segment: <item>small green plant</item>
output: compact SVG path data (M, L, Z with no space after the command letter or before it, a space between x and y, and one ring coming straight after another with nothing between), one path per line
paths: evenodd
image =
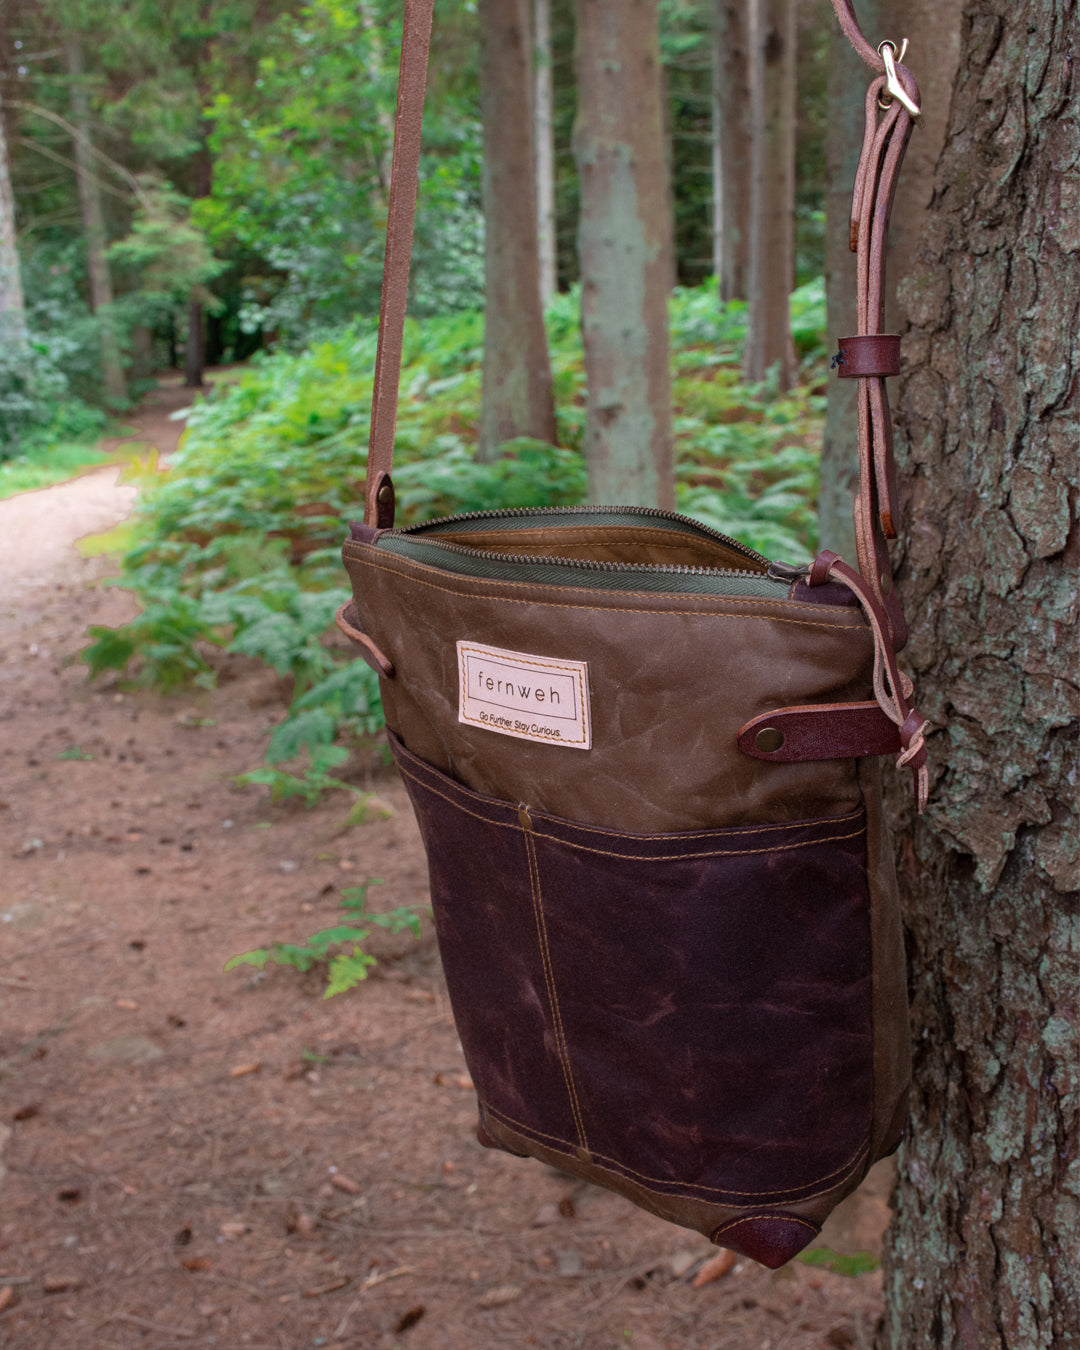
M79 744L74 744L59 752L56 759L68 761L91 761L95 757L91 753L84 751Z
M227 972L241 965L251 965L261 970L268 964L289 965L303 973L324 963L327 968L327 984L323 997L327 999L350 989L367 978L368 970L377 964L377 959L363 948L363 944L371 935L371 924L395 933L408 930L419 938L422 907L403 906L381 913L370 912L367 907L368 887L381 883L381 879L371 878L359 886L344 889L340 898L345 923L319 931L300 944L279 943L235 956L228 961L223 969Z
M881 1265L880 1257L868 1252L859 1252L848 1254L838 1253L827 1247L818 1247L798 1254L796 1259L805 1264L826 1269L845 1276L855 1276L876 1271Z
M238 775L236 781L241 787L252 784L269 786L272 803L278 804L292 798L300 798L309 809L316 805L324 791L334 788L360 794L352 785L331 775L328 771L347 760L349 752L343 747L335 745L323 745L309 751L309 767L301 774L295 774L273 767L259 769Z

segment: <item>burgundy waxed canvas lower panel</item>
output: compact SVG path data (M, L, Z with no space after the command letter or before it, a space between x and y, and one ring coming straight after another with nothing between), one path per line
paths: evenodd
M863 812L804 823L655 835L622 834L585 827L476 794L417 759L391 738L427 847L437 934L458 1030L485 1113L519 1138L602 1169L652 1193L762 1212L833 1191L866 1164L873 1101L870 918Z

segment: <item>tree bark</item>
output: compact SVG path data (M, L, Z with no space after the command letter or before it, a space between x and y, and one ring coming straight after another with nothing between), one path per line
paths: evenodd
M554 444L556 431L552 377L540 296L530 48L531 34L528 0L480 0L481 62L481 98L484 148L482 186L485 221L485 332L478 460L491 461L502 443L517 437L531 437Z
M744 370L747 380L759 383L771 367L778 366L778 386L786 391L794 381L795 359L790 329L789 297L794 285L795 101L795 0L751 0L755 8L752 54L753 125L748 328L744 356Z
M77 133L74 139L78 192L86 242L92 310L100 319L100 333L104 387L107 398L114 403L127 402L126 382L118 344L112 322L113 293L106 255L106 233L90 133L90 107L85 85L81 45L77 37L69 37L65 43L66 62L70 79L70 101L73 123Z
M719 280L719 294L722 301L746 299L749 264L751 173L750 145L752 135L749 44L749 0L715 0L713 34L712 89L713 239L714 271Z
M555 184L554 170L555 157L553 112L554 108L551 33L551 0L534 0L535 112L537 209L541 304L545 305L557 291Z
M27 329L16 232L15 209L2 108L0 106L0 339L9 350L23 351L27 343Z
M925 226L937 162L942 149L959 54L961 0L903 0L889 7L867 1L859 6L860 24L868 34L891 34L896 42L905 34L918 35L907 59L919 83L922 113L907 151L893 207L886 300L886 331L900 331L904 311L895 304L895 288L910 273ZM826 222L826 292L829 336L831 340L857 332L853 259L848 247L851 194L863 133L864 95L871 73L836 24L831 38L826 143L827 171ZM852 503L858 484L856 381L833 378L829 379L819 502L819 533L822 544L848 558L854 557Z
M1080 1170L1076 1147L1078 1092L1076 689L1077 420L1080 389L1080 122L1077 117L1080 28L1075 0L970 0L964 5L959 73L921 249L901 293L910 319L899 419L910 449L900 467L907 527L902 588L914 628L908 659L915 672L919 709L942 729L930 738L933 796L900 860L910 944L915 1076L909 1137L901 1153L897 1208L885 1258L886 1317L878 1345L894 1350L926 1345L950 1350L1069 1350L1080 1345Z
M668 312L671 224L665 179L664 132L656 0L577 0L576 66L579 102L574 139L581 194L578 244L582 283L582 327L588 388L585 438L590 500L601 502L671 507L674 497Z
M187 336L185 347L185 387L196 389L202 388L204 383L206 345L206 318L203 305L196 294L192 294L188 302ZM207 126L201 128L202 143L195 156L193 194L196 199L208 196L211 190L213 165L207 137Z

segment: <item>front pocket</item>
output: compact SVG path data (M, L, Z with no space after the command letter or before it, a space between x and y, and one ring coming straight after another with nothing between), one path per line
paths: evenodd
M484 1112L521 1140L592 1165L639 1191L755 1210L801 1201L836 1190L865 1165L871 1125L873 1044L869 905L864 812L813 822L656 835L627 834L586 827L473 792L419 760L391 738L427 847L437 934L457 1027Z

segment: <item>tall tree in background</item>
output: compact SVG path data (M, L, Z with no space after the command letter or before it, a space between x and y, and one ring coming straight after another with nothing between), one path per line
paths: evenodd
M536 170L541 303L546 305L557 290L555 183L554 102L551 30L551 0L533 0L534 29Z
M836 22L830 35L827 94L825 275L828 342L835 351L835 339L858 333L855 258L850 248L853 187L863 139L866 90L871 73ZM828 384L826 419L821 458L821 484L818 507L819 537L822 545L849 560L856 558L852 505L859 486L857 381L832 377ZM875 42L881 31L881 0L863 0L858 9L860 26ZM896 271L891 267L885 279L890 282Z
M712 121L714 270L719 280L719 294L722 301L746 298L749 267L751 176L750 0L713 0Z
M900 1157L900 1183L885 1263L886 1321L878 1343L889 1350L926 1346L955 1350L1067 1350L1080 1344L1080 1165L1077 1161L1078 1092L1076 698L1075 657L1080 297L1080 22L1075 0L970 0L964 6L958 74L930 214L903 296L910 320L899 416L911 448L901 469L906 527L905 608L916 619L909 652L923 712L943 730L929 739L933 793L900 866L910 940L915 1072L911 1127Z
M610 503L671 506L674 498L668 319L671 227L664 162L664 129L656 0L576 0L576 65L579 99L574 148L581 186L579 253L582 287L582 327L588 387L585 444L590 500Z
M531 437L554 444L556 433L552 378L540 296L532 105L531 30L528 0L480 0L481 66L480 82L484 145L483 192L485 223L485 334L482 380L482 400L478 459L491 460L502 442L518 437Z
M761 381L770 367L779 365L779 389L786 390L793 382L795 370L794 350L790 330L789 297L794 285L795 103L795 0L750 0L755 7L752 52L753 121L748 332L745 346L744 369L747 380Z
M65 58L70 82L70 97L79 198L85 237L92 309L100 318L101 349L105 391L111 401L122 404L127 398L126 380L113 322L113 290L106 253L107 241L91 133L90 104L85 81L81 37L69 32L64 41Z
M17 242L14 195L12 191L9 161L2 106L0 104L0 339L7 353L16 355L27 347L27 334L24 299Z

